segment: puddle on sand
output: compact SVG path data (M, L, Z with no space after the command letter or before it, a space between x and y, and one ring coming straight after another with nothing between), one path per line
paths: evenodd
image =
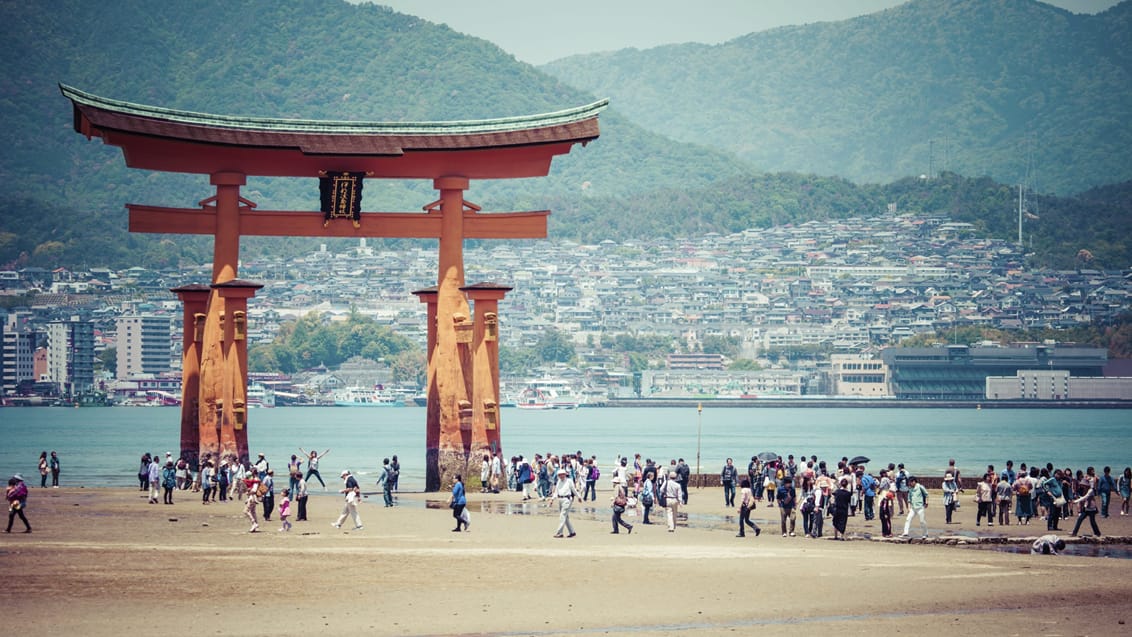
M1060 555L1091 557L1100 557L1120 559L1132 559L1132 546L1117 544L1096 544L1076 543L1067 545ZM1020 554L1030 554L1030 544L989 544L967 545L962 548Z

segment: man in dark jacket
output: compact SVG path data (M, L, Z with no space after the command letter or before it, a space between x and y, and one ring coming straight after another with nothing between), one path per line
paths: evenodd
M681 491L681 498L682 504L687 504L688 496L688 485L690 477L690 468L685 462L683 458L679 458L676 470Z

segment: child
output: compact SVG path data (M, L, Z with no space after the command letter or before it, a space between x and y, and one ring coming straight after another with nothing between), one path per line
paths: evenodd
M280 531L285 532L290 530L292 525L289 519L291 508L291 502L289 497L290 493L290 489L288 488L282 491L282 499L279 505L279 513L282 524Z

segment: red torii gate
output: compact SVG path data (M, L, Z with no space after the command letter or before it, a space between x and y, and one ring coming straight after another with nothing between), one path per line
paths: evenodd
M428 306L428 395L426 449L426 490L438 490L467 469L468 459L499 445L497 303L510 288L488 284L464 286L463 245L464 238L545 238L549 211L484 214L462 196L472 180L547 176L553 158L599 137L598 116L609 100L548 114L472 121L401 123L289 120L204 114L110 100L60 84L61 93L72 102L75 131L121 148L127 167L208 175L217 192L190 209L128 204L130 232L214 235L212 285L190 285L172 290L184 303L181 453L195 463L200 454L239 459L247 458L247 302L262 285L237 278L241 235L275 236L435 238L439 241L437 286L416 293ZM348 174L353 178L431 179L440 196L420 213L360 212L352 220L328 219L325 212L262 211L239 193L250 176L315 178Z

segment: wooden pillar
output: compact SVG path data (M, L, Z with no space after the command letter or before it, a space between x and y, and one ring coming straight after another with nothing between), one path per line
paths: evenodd
M201 456L209 453L215 460L220 454L221 431L225 424L225 415L230 418L232 406L230 400L226 403L225 384L232 374L226 369L224 336L228 328L227 323L230 318L216 284L235 280L238 273L240 237L240 188L247 180L243 173L221 172L211 175L211 182L216 188L216 195L202 202L206 207L212 207L216 216L214 245L212 289L207 306L201 351L199 402L199 452Z
M223 415L219 432L218 449L220 459L235 460L245 460L249 458L248 436L247 378L248 366L247 337L248 332L247 301L264 285L236 279L213 285L224 305L225 317L223 324L222 344L224 376L222 380L223 396Z
M473 381L472 402L474 410L471 454L472 459L501 452L501 401L499 385L499 341L498 303L512 287L488 283L479 283L461 289L474 304L473 365Z
M434 185L440 192L439 210L442 217L439 241L439 262L437 288L437 336L428 371L430 392L436 391L438 406L438 422L428 422L428 430L439 429L437 461L441 490L446 489L452 484L454 474L467 474L471 423L471 410L468 375L473 371L463 363L469 346L457 344L457 325L459 318L470 319L469 307L461 289L464 285L463 244L464 234L463 221L464 207L463 192L468 188L468 179L460 177L445 177L434 180Z
M208 298L211 290L207 285L193 284L171 289L183 304L182 373L180 447L180 457L185 459L195 471L198 467L198 456L200 445L200 435L198 410L201 349Z
M427 340L426 351L428 373L426 391L427 400L426 407L426 461L425 492L437 492L441 485L438 460L440 427L439 404L435 381L436 376L433 372L433 357L437 336L437 286L413 292L426 307Z

